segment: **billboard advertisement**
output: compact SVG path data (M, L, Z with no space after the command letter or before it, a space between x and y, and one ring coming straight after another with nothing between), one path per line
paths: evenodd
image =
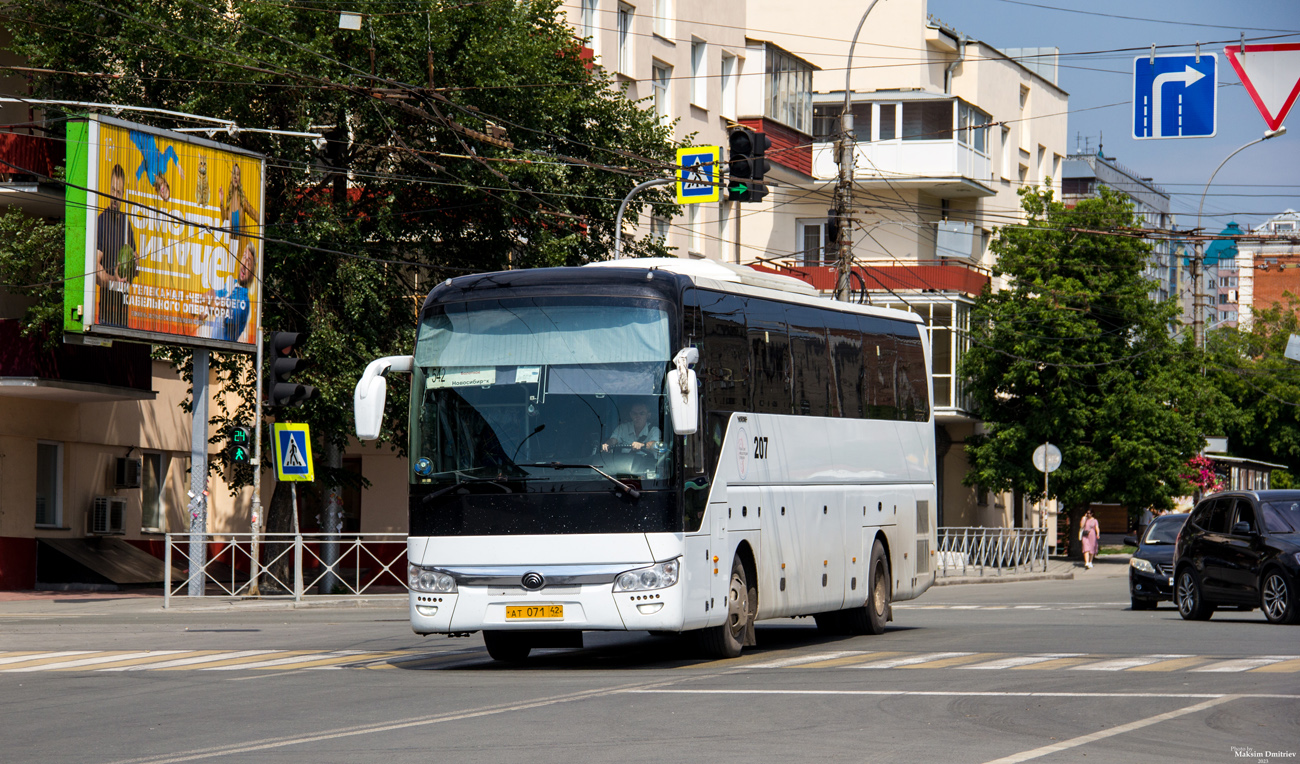
M88 344L114 338L254 353L261 309L262 229L264 206L264 157L194 136L94 115L68 124L64 329Z

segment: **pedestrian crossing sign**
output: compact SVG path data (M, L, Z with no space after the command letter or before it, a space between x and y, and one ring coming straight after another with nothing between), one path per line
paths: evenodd
M721 197L721 146L697 146L677 149L676 192L676 201L681 204L708 202L718 202Z
M310 443L309 424L275 423L272 428L276 450L276 466L277 478L281 481L297 481L310 482L314 481L314 474Z

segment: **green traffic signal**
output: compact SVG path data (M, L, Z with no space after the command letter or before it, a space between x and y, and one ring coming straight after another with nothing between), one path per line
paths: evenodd
M250 446L252 434L251 428L239 426L232 429L230 437L230 453L232 461L237 464L249 463L251 457L251 451Z

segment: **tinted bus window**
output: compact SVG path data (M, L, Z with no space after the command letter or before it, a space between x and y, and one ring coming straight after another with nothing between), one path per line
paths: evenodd
M862 328L863 360L865 383L863 410L865 418L898 420L898 397L896 387L896 379L898 360L893 333L888 320L862 315L860 322Z
M827 327L828 351L832 367L831 388L833 392L832 406L837 416L863 418L864 384L864 363L865 359L858 317L851 314L828 312L825 316Z
M920 335L920 327L916 324L897 322L895 326L895 343L898 351L899 361L896 369L899 413L899 418L908 421L926 421L929 417L929 396L924 349Z
M801 415L822 416L836 416L838 407L834 405L833 381L825 326L823 317L834 313L807 306L787 305L786 318L789 326L790 350L792 359L793 395L794 412Z
M704 386L704 407L706 411L745 411L748 407L750 366L745 317L745 298L701 290L693 290L698 299L703 328L703 334L700 344L700 362L697 367L697 374Z
M786 322L786 307L783 303L755 298L749 300L747 318L749 343L753 374L751 388L754 413L792 414L791 366L790 347Z

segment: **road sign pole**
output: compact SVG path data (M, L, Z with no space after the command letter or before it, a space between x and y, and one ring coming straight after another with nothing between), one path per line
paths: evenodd
M248 594L255 597L260 595L260 541L259 532L262 521L261 514L261 454L263 334L260 322L261 316L259 311L259 323L256 334L255 389L255 414L253 428L253 484L250 517L251 546L250 551L250 580Z

